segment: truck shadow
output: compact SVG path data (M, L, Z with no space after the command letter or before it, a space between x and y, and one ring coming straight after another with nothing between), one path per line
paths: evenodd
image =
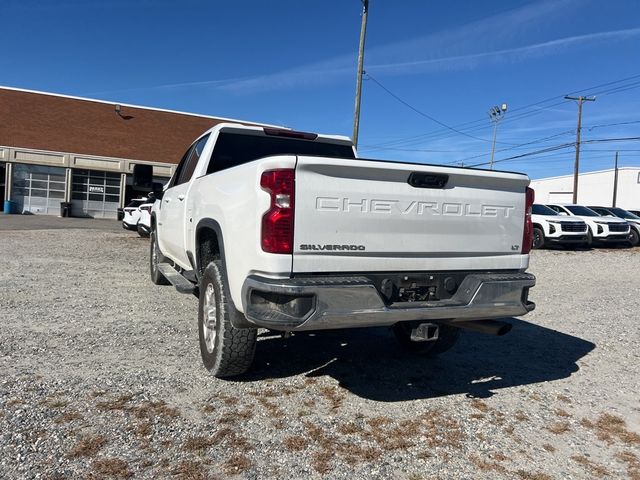
M342 387L363 398L385 402L394 402L429 398L464 393L472 397L484 398L492 396L496 389L519 386L565 378L579 370L577 362L595 348L595 344L580 338L517 319L508 319L513 325L512 331L503 338L465 331L457 344L451 351L434 358L423 357L401 351L389 329L385 328L344 330L309 333L300 333L288 339L275 336L261 338L258 344L254 366L251 373L243 377L242 381L257 381L269 378L279 378L306 373L306 377L330 376L337 380Z

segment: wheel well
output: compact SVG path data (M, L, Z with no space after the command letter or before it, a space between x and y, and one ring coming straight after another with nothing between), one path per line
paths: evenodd
M538 228L544 231L544 230L541 224L535 223L533 225L534 228Z
M200 274L202 274L209 263L220 256L220 246L217 234L212 228L204 227L198 230L196 241L196 265Z

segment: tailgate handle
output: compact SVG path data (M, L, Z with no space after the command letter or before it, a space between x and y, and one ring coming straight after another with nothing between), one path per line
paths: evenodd
M408 183L412 186L416 188L426 188L439 189L444 188L448 181L448 175L442 174L427 173L417 172L412 172L408 179Z

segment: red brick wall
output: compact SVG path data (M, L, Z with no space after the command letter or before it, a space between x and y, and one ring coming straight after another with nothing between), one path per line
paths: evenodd
M115 111L115 105L67 98L51 95L0 89L0 145L74 153L171 163L178 163L183 153L195 138L222 120L122 106L120 116Z

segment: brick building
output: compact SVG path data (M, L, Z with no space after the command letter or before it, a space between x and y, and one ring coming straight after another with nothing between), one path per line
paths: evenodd
M134 193L131 188L131 175L135 164L151 164L158 181L164 181L172 175L176 165L193 140L206 130L223 121L246 123L227 119L145 107L10 88L0 87L0 194L3 200L12 202L15 212L60 215L60 202L72 202L72 215L100 218L116 218L117 208L125 205Z

